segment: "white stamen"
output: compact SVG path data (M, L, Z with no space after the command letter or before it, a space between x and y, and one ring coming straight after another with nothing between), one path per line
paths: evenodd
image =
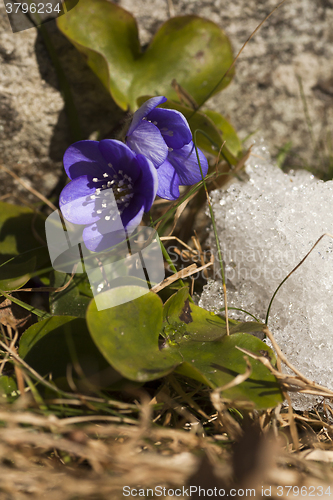
M168 151L171 152L173 151L173 148L168 148Z
M107 204L102 204L102 207L105 208L107 207Z
M91 199L93 200L97 197L95 195L91 195L90 198Z
M110 216L105 216L105 220L108 220L106 221L110 220Z
M97 214L101 214L102 212L102 210L97 210Z
M105 184L103 184L102 187L104 189L108 186Z
M103 177L105 178L109 176L108 175L107 173L103 173ZM109 166L111 165L110 163Z
M94 177L96 178L93 178L93 182L98 182L98 178Z

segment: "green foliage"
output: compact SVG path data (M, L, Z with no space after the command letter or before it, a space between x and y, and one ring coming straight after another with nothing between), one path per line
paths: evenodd
M53 317L39 322L33 325L24 332L20 341L19 354L24 360L42 376L46 377L51 374L54 382L62 389L69 390L67 379L72 378L79 389L85 390L93 388L108 387L122 378L108 363L97 348L91 338L84 319L67 316L53 316Z
M0 378L0 397L3 396L10 396L12 392L18 391L17 390L17 386L15 381L14 378L6 375L1 375Z
M77 6L56 21L59 28L85 57L92 70L96 73L115 101L121 108L135 110L137 97L148 94L156 94L163 95L177 101L177 95L171 84L174 77L200 104L219 82L233 61L231 46L228 38L220 28L212 22L196 16L185 16L172 18L163 24L146 50L142 51L139 40L136 21L130 13L108 0L80 0ZM232 69L214 91L214 94L226 87L232 79L234 73Z
M118 391L122 383L142 384L165 376L174 371L180 375L194 379L213 389L228 385L222 395L234 404L261 409L274 406L283 400L277 380L263 364L250 358L251 372L243 382L234 384L235 378L248 370L247 361L238 347L266 357L274 365L276 360L271 349L253 334L262 334L264 325L257 322L240 323L229 319L230 335L227 335L225 319L190 302L188 287L181 288L164 303L158 295L150 292L140 296L139 287L122 280L118 286L99 294L108 308L98 311L86 275L77 275L69 282L69 275L53 271L50 284L57 289L67 284L64 290L51 293L49 297L50 313L38 309L4 292L4 296L38 315L41 320L26 330L20 339L19 354L31 367L61 390L90 392L105 389ZM233 61L230 43L223 31L211 21L194 16L174 17L163 24L145 51L140 46L136 21L130 13L108 0L80 0L76 7L57 20L59 28L86 58L88 64L100 79L120 108L134 110L148 98L139 96L165 95L169 100L161 107L179 110L187 119L199 148L217 157L223 144L221 155L230 165L237 165L242 155L242 146L235 130L223 116L213 111L195 111L190 107L179 103L179 97L171 83L174 79L200 106L211 92L217 93L229 84L234 74L234 69L221 81ZM38 269L50 267L47 249L40 241L45 241L44 218L27 208L0 203L0 291L22 287ZM10 394L17 389L13 377L1 376L0 393ZM47 284L49 277L46 273L44 279Z
M87 278L83 275L75 275L70 284L62 291L58 292L54 292L50 294L50 310L53 315L64 315L85 318L87 308L90 302L92 296L90 288L86 291L87 285ZM69 282L69 275L55 271L53 274L52 286L56 288L58 287L62 287ZM90 292L90 297L81 292Z
M226 325L225 320L211 312L209 312L189 302L189 292L186 286L168 299L164 306L163 312L164 328L164 333L171 342L178 342L184 339L190 339L193 341L208 341L221 340L226 333Z
M135 294L137 286L124 286L104 292L107 296L107 301L111 308L100 311L97 310L95 302L91 302L87 312L87 323L93 339L102 353L115 368L127 378L143 382L156 379L169 373L182 361L180 354L176 352L172 353L167 350L159 350L158 340L163 320L163 305L161 299L153 293L148 293L136 299L118 306L112 307L113 302L122 297L124 301L128 300Z
M240 140L235 130L232 126L220 113L210 110L206 110L205 113L208 118L214 123L217 129L221 132L223 141L227 141L225 147L224 145L223 152L225 148L234 156L239 158L242 152L242 145Z
M225 320L188 302L188 289L184 288L180 290L168 300L164 306L157 295L149 293L135 300L112 307L112 303L116 303L121 295L127 301L135 292L135 287L123 287L106 292L110 308L99 312L93 300L90 305L87 312L88 327L97 346L113 367L127 378L142 382L155 379L167 374L176 368L179 373L203 382L213 389L231 382L236 376L246 371L245 355L235 347L245 348L257 354L265 354L274 363L274 355L270 348L256 337L243 333L226 336ZM252 373L246 381L226 391L225 396L231 399L235 404L240 401L254 404L258 409L273 406L282 401L282 396L275 378L260 362L251 359ZM240 331L248 329L246 324L240 327ZM159 345L160 333L164 339Z
M37 267L49 265L48 252L46 246L41 248L41 242L36 238L37 233L40 237L45 239L44 225L44 221L41 216L36 214L29 208L6 203L0 201L0 289L5 290L13 290L22 287L30 278Z

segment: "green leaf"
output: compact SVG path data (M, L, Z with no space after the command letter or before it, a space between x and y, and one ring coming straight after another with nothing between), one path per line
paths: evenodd
M11 395L12 392L17 391L17 386L14 378L9 376L3 375L1 376L0 377L0 396L4 395L7 396Z
M239 323L231 328L230 330L230 334L241 333L249 333L263 339L265 335L264 333L264 329L266 326L265 324L258 322L254 322L248 321L250 322Z
M41 243L35 236L32 227L46 242L44 227L45 223L43 219L40 215L35 216L34 212L30 208L15 205L3 202L0 202L0 240L1 262L5 262L8 258L25 252L35 248L41 247Z
M0 289L0 295L2 295L8 299L12 302L20 306L24 309L30 312L43 319L50 318L51 316L48 312L38 309L31 305L26 303L23 301L11 295L9 295L4 291Z
M188 288L184 287L171 297L167 301L164 306L163 316L164 322L164 334L168 337L169 341L177 343L187 339L194 341L210 341L220 339L226 334L226 325L225 320L215 314L197 306L188 300L189 294Z
M222 141L226 141L225 146L230 153L236 158L240 158L242 154L242 144L235 130L231 124L219 113L211 110L205 110L205 114L215 125L221 133L222 137Z
M0 268L0 289L8 291L17 289L23 286L28 282L36 266L36 258L34 257L27 259L26 255L19 256L13 261L1 267Z
M159 94L177 100L177 94L171 86L172 79L176 78L178 83L183 87L200 103L217 84L233 62L233 56L229 39L219 27L211 21L195 16L184 16L171 18L160 28L146 50L142 51L140 46L136 21L130 13L108 0L80 0L79 5L57 20L58 27L85 56L89 65L106 87L117 104L123 109L130 107L133 111L136 106L136 99L143 94ZM233 77L234 71L232 70L214 92L218 92L227 86Z
M84 287L83 282L82 275L75 275L72 281L65 290L58 292L54 292L50 294L50 310L53 315L64 315L85 318L87 308L91 300L92 299L80 293L80 287ZM53 274L54 277L52 283L52 287L62 287L70 280L70 276L60 272L55 271Z
M164 376L174 369L179 373L201 381L213 389L230 382L239 374L243 374L246 370L244 355L236 346L250 350L261 355L265 353L275 363L274 354L268 346L255 337L241 333L225 336L225 322L219 317L188 303L188 291L186 287L180 290L166 302L164 309L158 296L150 292L134 300L130 299L137 294L136 286L124 286L119 288L104 292L105 300L109 305L108 309L98 311L93 300L90 305L87 312L88 327L95 342L101 352L115 369L128 379L144 382ZM223 396L238 404L263 408L274 406L283 400L276 378L260 362L251 359L252 373L248 380L237 386L224 392ZM164 318L164 332L168 341L158 348L158 339ZM166 331L172 324L174 329L178 329L178 336L170 340L170 331ZM191 339L200 337L208 339L219 337L219 341L195 341ZM113 307L113 303L118 303L120 297L125 303ZM184 327L185 333L180 330Z
M41 248L41 243L35 235L37 234L45 241L45 232L44 228L45 224L43 217L39 215L36 216L31 209L2 202L0 202L0 288L4 290L12 290L22 287L30 278L37 266L50 266L48 252L46 246Z
M190 341L171 348L177 350L182 356L185 362L177 368L177 372L205 383L212 388L222 387L234 380L236 376L246 372L246 364L243 353L235 347L243 348L262 356L264 353L275 364L274 353L265 343L253 336L239 333L228 336L224 336L221 341L199 343ZM253 406L258 409L273 407L284 400L276 379L262 363L250 358L252 372L248 379L240 384L221 393L223 398L230 399L235 406L240 405Z
M109 305L108 309L98 311L94 300L90 303L87 313L87 324L92 337L100 351L115 369L128 379L144 382L161 377L169 373L182 362L181 355L168 349L159 350L158 342L163 320L163 306L160 297L150 292L134 300L130 299L138 293L138 286L124 286L116 289L112 289L102 294ZM113 303L119 303L119 298L124 300L124 304L113 306Z
M33 325L25 331L21 338L19 348L19 355L44 378L51 374L53 381L66 380L70 372L80 390L89 389L92 385L96 387L108 387L122 378L109 364L96 347L91 338L84 319L67 316L53 316L53 317L39 322Z

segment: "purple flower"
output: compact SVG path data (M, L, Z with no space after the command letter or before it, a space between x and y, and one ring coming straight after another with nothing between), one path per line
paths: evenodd
M160 197L173 200L179 198L179 185L193 185L202 179L190 128L186 119L181 113L175 110L156 108L160 104L166 102L166 98L161 96L148 99L134 114L133 119L127 134L126 142L133 151L142 154L152 162L157 169L158 183L157 193ZM203 153L198 149L201 167L204 176L208 173L208 163Z
M77 142L68 148L64 156L64 168L71 181L61 192L59 202L62 215L71 223L84 225L82 237L87 249L93 251L102 251L122 241L131 234L141 221L143 214L150 209L156 195L157 187L157 172L151 161L141 154L137 154L124 144L116 140L105 139L99 142L87 140Z

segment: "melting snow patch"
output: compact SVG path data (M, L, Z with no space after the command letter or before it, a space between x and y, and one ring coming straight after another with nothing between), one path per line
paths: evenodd
M229 306L244 309L264 321L270 299L279 284L307 253L323 233L333 233L333 181L323 182L304 170L285 174L272 163L264 143L258 140L246 165L247 181L232 184L227 191L219 190L212 192L212 202L225 265ZM333 239L325 236L306 260L285 283L278 292L272 306L268 324L282 350L291 362L305 375L318 383L333 389ZM201 297L200 306L215 311L225 307L218 277L207 284ZM301 395L292 398L295 409L305 410L316 400ZM230 310L230 316L239 319L252 319L242 313ZM214 235L211 229L210 240L212 248L216 249Z

